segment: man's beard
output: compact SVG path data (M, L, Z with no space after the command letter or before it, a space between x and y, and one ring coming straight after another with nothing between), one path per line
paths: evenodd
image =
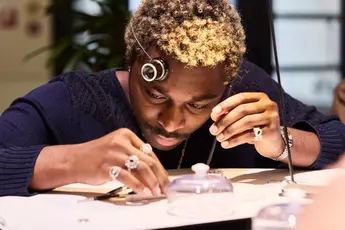
M147 123L143 123L142 126L143 130L148 130L150 133L163 136L167 138L183 139L185 139L189 137L190 135L190 133L182 133L176 132L170 133L165 130L162 128L155 127Z

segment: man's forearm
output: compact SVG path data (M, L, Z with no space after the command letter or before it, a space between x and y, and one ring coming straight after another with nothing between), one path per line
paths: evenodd
M62 145L60 146L51 146L43 148L38 157L35 165L34 172L29 184L29 189L35 191L48 190L68 184L76 183L76 176L73 170L73 154L79 151L79 145Z
M303 131L291 128L288 128L289 132L292 134L293 140L293 145L291 149L291 156L293 165L301 167L309 167L315 162L319 155L320 151L320 142L316 134L315 134L311 132ZM282 162L287 163L288 159L287 158Z

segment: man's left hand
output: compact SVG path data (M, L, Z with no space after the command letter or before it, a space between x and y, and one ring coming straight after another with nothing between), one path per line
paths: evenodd
M242 144L254 144L257 151L263 156L269 158L276 158L284 151L285 143L281 135L279 112L277 104L271 100L265 93L257 92L253 93L240 93L228 98L213 108L211 115L212 120L216 122L210 127L211 134L215 135L223 148L227 149L235 147ZM260 128L262 131L262 139L255 142L255 137L254 128Z

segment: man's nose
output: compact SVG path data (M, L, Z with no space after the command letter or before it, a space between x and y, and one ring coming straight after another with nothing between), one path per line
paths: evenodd
M182 110L175 107L169 107L171 108L166 108L159 114L158 119L159 124L168 132L171 133L175 132L181 129L185 126L185 119Z

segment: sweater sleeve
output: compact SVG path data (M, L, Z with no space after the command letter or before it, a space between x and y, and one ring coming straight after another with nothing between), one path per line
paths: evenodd
M35 163L40 152L46 145L54 144L58 138L58 133L52 122L50 114L55 107L51 106L59 101L65 103L60 103L60 111L68 111L69 99L69 95L67 90L65 84L60 81L56 81L42 86L34 90L25 96L21 98L16 99L11 105L0 117L0 196L11 195L21 195L25 196L31 194L28 189L28 185L33 173ZM58 115L64 117L61 113Z
M340 122L337 116L329 116L321 113L313 106L306 105L285 92L284 93L285 119L288 127L295 128L301 130L314 132L318 136L321 146L321 150L317 159L311 167L314 169L320 169L336 161L341 154L345 151L345 125ZM233 93L248 92L264 92L269 96L271 100L277 102L280 108L279 85L262 69L249 62L245 61L242 66L240 76L234 80L233 87ZM282 111L279 112L281 116Z

